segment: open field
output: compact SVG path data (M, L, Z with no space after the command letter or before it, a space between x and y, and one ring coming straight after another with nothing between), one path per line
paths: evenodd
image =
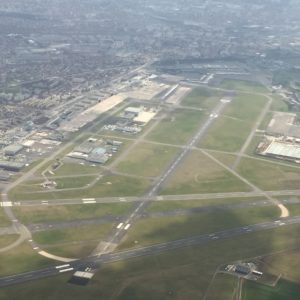
M280 190L299 189L300 183L300 170L296 168L286 166L278 165L264 161L255 160L250 158L243 158L240 163L238 167L238 172L243 176L256 185L262 189L267 190Z
M172 112L155 127L146 137L147 139L159 142L166 143L174 144L176 145L181 144L185 144L188 140L196 131L199 127L205 117L204 113L200 111L187 110L183 109L178 109Z
M71 258L83 258L89 256L97 246L99 244L99 240L88 240L90 241L77 242L73 242L65 244L56 244L49 246L49 245L43 249L54 255Z
M56 188L59 189L76 188L85 187L95 179L96 179L96 176L79 176L77 177L73 177L57 178L53 181L55 181L57 185Z
M237 281L238 281L237 277L225 274L219 273L221 274L217 274L212 283L210 287L206 296L206 300L234 300L233 296L235 295L237 286Z
M33 238L38 244L43 245L48 245L61 244L83 241L96 240L100 240L104 238L106 233L112 228L112 224L106 223L108 224L94 225L85 225L71 228L57 229L49 230L45 231L37 232L33 234Z
M239 119L235 119L224 116L220 116L216 121L214 125L210 128L208 132L204 138L199 145L201 148L205 148L233 152L239 151L242 147L244 143L251 131L252 124Z
M300 275L299 271L300 265L300 256L299 247L297 249L279 253L261 258L262 266L261 268L263 272L277 276L282 275L283 278L300 284Z
M63 165L54 171L54 175L52 175L48 173L46 175L50 177L57 176L66 176L80 174L82 175L87 174L93 174L101 172L103 170L101 166L97 165L92 166L90 165L85 164L83 165L79 163L64 162Z
M35 252L32 249L27 243L23 243L23 244L9 251L0 254L0 276L4 276L24 272L41 268L54 264L55 262L47 259L39 255ZM12 298L5 298L8 299L14 299ZM6 299L0 297L0 299ZM13 288L16 289L16 287Z
M148 211L151 212L165 211L179 209L193 208L198 207L202 207L212 205L219 205L232 204L246 202L258 201L262 201L267 200L261 197L253 197L251 198L242 197L238 198L230 198L212 199L190 200L158 201L152 202L148 208Z
M259 95L243 94L237 94L237 96L233 98L231 103L227 107L224 113L224 115L218 118L212 128L210 128L205 138L201 141L200 146L204 148L234 152L240 150L251 131L254 123L259 116L263 107L267 103L267 98Z
M286 205L285 205L288 209L290 211L290 215L293 216L295 216L300 215L300 204L288 204Z
M0 208L0 228L2 225L2 227L10 225L11 223L7 218L4 212L3 208Z
M18 239L19 235L15 234L11 234L13 235L4 235L0 236L0 248L5 247L9 245Z
M116 169L121 172L142 176L157 176L161 173L163 168L168 164L175 155L178 149L172 147L156 145L152 144L145 143L141 143L136 146L117 166Z
M200 87L193 89L181 102L182 106L183 105L194 107L199 107L203 109L211 109L216 106L218 102L222 96L222 94L220 91L214 90L204 87Z
M289 110L287 103L283 101L283 97L277 94L273 94L275 95L272 95L273 101L271 108L271 110L275 111L288 112Z
M41 223L55 221L66 221L73 220L88 219L95 218L107 215L114 215L112 216L121 215L127 213L133 204L131 203L114 203L108 204L103 204L74 205L45 206L25 207L14 207L13 210L16 216L22 223L26 224Z
M256 135L255 134L249 145L247 149L246 148L246 152L245 154L253 156L257 155L255 154L257 147L262 140L262 136Z
M40 179L30 180L24 182L18 186L18 189L20 189L25 193L42 192L53 191L63 189L76 188L80 188L85 187L95 179L96 179L96 176L90 176L89 175L85 176L65 177L59 178L55 178L49 179L57 184L55 188L51 189L44 188L42 185L45 181L44 179Z
M243 284L242 300L253 300L251 299L260 300L295 300L299 298L300 292L300 284L284 280L280 280L275 288L257 284L256 282L246 281L244 285Z
M80 198L78 197L88 198L92 197L129 196L134 196L143 194L149 185L149 181L145 179L141 179L123 176L113 175L107 175L102 178L94 185L88 188L79 190L71 190L63 191L65 190L57 191L57 190L41 193L24 193L24 190L22 186L18 186L10 191L10 199L22 201L23 200L42 200L61 199Z
M162 194L182 194L205 193L222 192L245 191L249 191L249 187L229 172L217 164L199 151L192 151L189 155L180 165L171 176L167 182L165 187L162 191Z
M227 106L225 111L223 114L230 117L242 120L245 122L248 122L252 124L256 121L264 105L267 103L268 99L264 96L260 95L244 94L240 94L238 93L232 100L232 102Z
M142 220L138 221L128 234L127 239L120 245L120 249L129 248L136 246L141 246L159 243L166 241L174 240L190 236L207 233L211 233L222 230L261 222L275 219L279 217L279 212L278 207L272 207L252 208L242 209L231 211L204 212L186 216L177 216L154 218Z
M266 88L262 85L258 83L250 81L242 80L233 80L227 79L222 81L220 87L225 88L223 89L238 90L246 92L261 93L268 93L268 89Z
M89 299L106 300L180 300L184 299L195 300L203 299L213 275L219 265L224 264L247 257L253 257L293 247L299 246L298 236L300 225L295 225L257 233L253 233L230 240L212 242L206 245L190 247L183 249L163 253L151 256L136 258L103 266L86 288L74 285L67 285L66 281L70 278L70 274L44 279L15 286L0 289L0 300L9 299L20 300L29 298L33 300L43 300L59 299L63 293L65 300L75 300L83 299L88 295ZM224 297L228 295L228 291L224 289ZM221 294L220 299L225 299Z
M261 123L258 129L261 130L266 130L269 124L273 117L273 112L268 112Z

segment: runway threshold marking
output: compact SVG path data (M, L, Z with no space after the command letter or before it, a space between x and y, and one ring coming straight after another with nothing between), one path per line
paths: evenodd
M117 227L117 229L120 229L123 225L123 223L119 223Z
M56 269L60 269L70 267L70 264L63 264L65 265L60 265L55 267Z
M75 269L73 268L69 268L65 269L59 270L60 273L73 271Z
M5 201L7 202L0 202L1 205L0 206L5 207L12 207L13 205L13 203L9 201Z
M84 204L91 204L96 203L96 202L95 198L83 198L82 200Z
M124 229L127 230L128 230L131 225L132 224L127 224Z

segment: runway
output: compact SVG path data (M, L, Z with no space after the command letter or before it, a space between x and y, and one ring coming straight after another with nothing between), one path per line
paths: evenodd
M279 190L277 191L268 191L262 192L258 191L242 192L212 193L191 194L177 195L165 195L161 196L157 195L150 196L134 197L110 197L88 198L64 199L38 200L9 201L5 202L0 202L0 206L4 207L6 206L10 207L14 206L18 207L37 206L43 206L50 205L48 206L70 205L93 204L97 204L130 202L153 201L160 201L197 200L201 201L203 199L241 198L252 197L265 197L265 194L275 197L284 196L300 196L300 190Z
M199 246L219 240L223 240L247 234L278 228L282 226L286 226L300 223L300 216L286 218L284 221L278 220L256 224L230 229L202 235L199 235L183 239L172 241L134 249L112 253L104 254L100 256L92 256L81 260L77 260L72 262L38 270L0 278L0 287L36 280L47 277L54 276L69 272L73 272L77 269L80 269L92 266L94 268L100 267L103 264L130 259L130 258L139 257L182 248L190 246Z

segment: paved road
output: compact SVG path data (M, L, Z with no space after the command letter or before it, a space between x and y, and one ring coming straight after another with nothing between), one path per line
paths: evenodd
M248 148L257 130L265 117L267 113L270 109L270 107L273 101L272 97L266 95L265 97L269 98L268 99L268 101L252 128L251 132L248 137L238 154L238 155L232 167L232 169L236 170L243 156L243 155Z
M100 242L98 246L93 252L94 255L98 254L99 256L106 252L111 251L118 245L127 233L127 232L132 225L138 218L142 216L144 210L146 209L150 202L152 197L157 194L160 189L167 179L174 171L187 155L189 152L201 139L204 136L208 129L219 115L224 110L226 106L230 101L228 100L221 100L212 111L210 115L207 119L201 126L197 132L186 145L183 149L179 149L179 151L177 155L167 167L163 173L156 179L154 183L150 189L146 194L144 198L140 198L140 202L134 205L132 212L125 218L121 220L118 226L108 235L106 239Z
M257 207L263 207L274 206L269 201L261 200L259 201L254 201L238 203L215 205L208 205L196 207L175 209L165 211L149 212L143 212L141 218L145 219L148 218L159 218L173 216L178 216L194 214L206 212L210 213L214 212L236 210ZM31 232L35 232L48 230L82 226L87 225L94 225L99 224L114 223L119 222L125 217L121 215L116 216L108 215L95 218L86 219L52 222L31 224L27 225L27 226ZM300 204L300 199L288 199L283 203L288 204ZM6 228L0 228L0 235L7 234L9 229L11 233L10 227Z
M9 201L5 203L0 202L0 206L33 206L50 205L54 206L59 205L73 205L101 203L139 202L144 200L155 201L176 201L180 200L184 201L195 200L218 199L235 198L260 197L265 197L265 194L275 197L284 196L300 196L300 190L280 190L278 191L267 191L263 192L259 191L241 192L213 193L174 195L166 195L160 196L154 195L151 197L147 196L141 197L110 197L90 198L64 199L38 200L27 200L12 202Z
M15 216L11 208L10 202L8 196L8 192L22 182L27 179L34 175L42 166L44 166L51 161L61 153L77 141L84 137L85 133L86 132L82 132L82 133L78 135L71 141L67 143L56 151L42 162L34 167L29 171L13 182L4 188L1 194L2 201L0 203L3 208L6 215L8 219L12 222L15 232L19 234L20 236L18 240L12 244L4 248L0 249L0 252L7 251L16 247L22 243L26 240L32 240L32 235L28 229L25 225L20 223ZM93 124L88 128L92 128L98 126L99 122L105 122L104 121L111 117L111 115L120 111L124 108L126 104L124 104L112 110L110 113L103 116L100 121Z
M91 267L95 268L99 267L103 264L119 261L142 256L151 255L165 251L174 250L190 246L203 245L214 241L227 239L255 232L263 231L300 223L300 216L286 218L284 221L278 220L256 224L230 229L208 234L194 236L187 238L153 245L129 250L112 253L104 254L99 257L98 255L79 260L65 264L20 274L0 278L0 287L21 283L47 277L61 274L67 272L73 272L77 269L86 267Z

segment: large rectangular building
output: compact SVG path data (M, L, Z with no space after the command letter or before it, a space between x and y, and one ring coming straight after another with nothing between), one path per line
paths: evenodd
M23 145L17 144L14 144L10 145L4 148L4 154L7 156L14 156L18 154L24 147Z
M273 117L268 126L266 132L268 135L277 136L283 136L287 137L300 138L300 125L296 124L296 114L290 113L285 113L277 112L275 113L274 113Z
M274 141L269 144L269 146L260 154L272 156L280 158L296 160L300 160L300 145L296 144L285 143L285 142Z

